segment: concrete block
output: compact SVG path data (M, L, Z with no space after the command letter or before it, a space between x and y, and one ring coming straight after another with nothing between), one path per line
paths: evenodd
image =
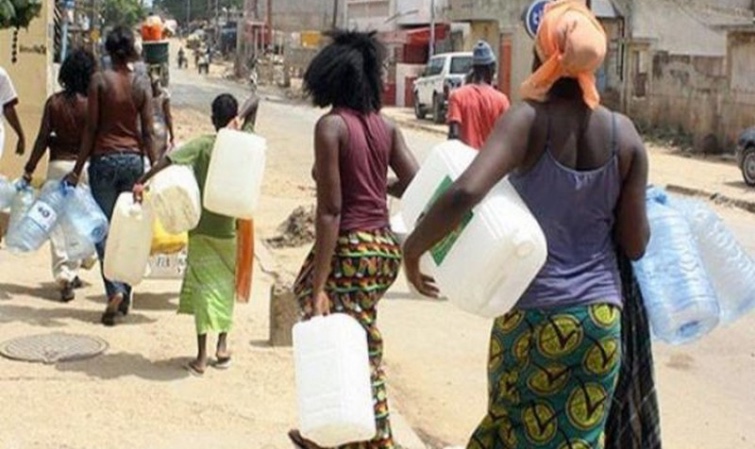
M0 212L0 242L2 242L7 230L10 217L9 213L5 212Z
M288 279L277 279L275 283L271 286L270 299L270 345L276 347L288 347L292 346L292 328L299 320L299 310L297 301L293 291L293 282Z

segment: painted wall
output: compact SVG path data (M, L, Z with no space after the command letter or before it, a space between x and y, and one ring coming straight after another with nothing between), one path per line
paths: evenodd
M16 177L22 175L22 168L25 164L37 134L45 101L54 89L53 76L55 71L52 60L53 2L46 2L41 15L31 23L29 29L19 31L18 38L19 45L18 60L14 65L11 60L11 46L13 33L10 29L0 32L0 65L8 71L18 93L20 102L17 108L25 133L27 154L22 157L15 156L17 137L6 121L5 127L6 131L5 151L0 162L0 173L9 177ZM37 174L44 176L46 165L42 162L37 170Z

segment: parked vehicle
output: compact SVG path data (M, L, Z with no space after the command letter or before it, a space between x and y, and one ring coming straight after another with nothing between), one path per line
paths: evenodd
M737 151L737 158L739 166L742 172L745 183L750 186L755 186L755 126L744 131L739 137Z
M437 55L430 59L422 76L415 81L413 86L415 115L419 119L424 119L429 109L432 113L435 123L445 123L448 98L452 90L462 86L472 66L473 55L470 51L462 53L446 53Z

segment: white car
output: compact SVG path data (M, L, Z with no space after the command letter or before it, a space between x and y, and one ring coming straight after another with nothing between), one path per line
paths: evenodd
M472 68L473 56L472 52L438 54L430 59L422 76L413 82L415 116L419 119L424 119L428 111L431 111L436 123L445 123L448 96L452 90L464 85L466 78Z

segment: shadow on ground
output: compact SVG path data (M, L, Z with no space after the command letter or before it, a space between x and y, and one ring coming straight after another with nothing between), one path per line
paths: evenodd
M100 321L103 311L78 309L68 306L62 306L58 308L51 309L5 303L0 303L0 323L21 322L31 325L52 328L68 326L67 320L75 320L94 325L100 325ZM118 322L118 326L129 325L138 325L157 322L156 320L137 313L131 313L128 317L122 318Z
M27 296L52 301L59 302L60 298L60 293L56 284L51 282L39 284L36 287L34 286L13 284L4 283L0 285L0 300L11 300L15 296Z
M137 312L141 310L157 312L162 311L177 311L177 306L178 293L174 292L154 293L146 293L134 292L134 301L132 305L132 311ZM104 299L103 295L92 295L85 297L88 301L99 304L104 304Z
M168 382L188 377L189 373L182 367L191 360L187 358L174 358L157 361L150 360L139 354L122 353L109 353L84 361L56 364L56 370L66 373L80 373L92 377L104 380L113 380L128 377L135 377L151 381L162 382Z

